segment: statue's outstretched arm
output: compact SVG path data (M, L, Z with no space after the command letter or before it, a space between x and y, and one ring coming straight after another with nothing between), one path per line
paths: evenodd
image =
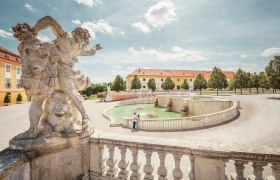
M100 44L96 44L93 48L89 49L85 49L79 54L82 56L91 56L95 55L95 53L99 50L103 49Z
M62 37L66 33L63 29L58 23L57 21L50 16L46 16L44 17L37 21L37 22L33 28L34 28L36 34L37 33L40 31L49 27L51 27L52 30L54 34L58 37Z

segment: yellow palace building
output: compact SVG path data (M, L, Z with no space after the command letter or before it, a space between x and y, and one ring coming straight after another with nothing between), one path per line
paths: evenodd
M0 46L0 106L4 106L4 98L7 93L10 97L12 105L13 104L17 104L16 99L19 93L20 94L22 95L22 101L25 102L27 101L27 97L25 92L23 88L22 89L20 84L21 68L21 62L20 57L16 54Z
M156 87L156 91L164 91L161 87L162 82L166 79L164 78L170 77L173 81L175 84L175 86L173 90L174 91L180 90L180 87L186 78L191 90L193 89L193 84L198 74L202 74L207 81L210 79L210 74L211 76L212 71L198 70L173 70L153 69L139 69L141 68L137 69L126 77L126 90L129 91L135 91L131 89L131 82L135 75L140 79L141 83L142 86L141 91L147 91L149 90L147 84L150 78L154 78L155 79ZM223 72L226 76L228 80L232 78L234 74L234 72L230 71L223 71Z

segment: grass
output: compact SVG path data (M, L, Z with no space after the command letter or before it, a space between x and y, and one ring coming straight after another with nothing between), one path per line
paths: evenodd
M98 96L96 95L92 95L92 96L85 98L88 100L95 100L100 99L96 97Z

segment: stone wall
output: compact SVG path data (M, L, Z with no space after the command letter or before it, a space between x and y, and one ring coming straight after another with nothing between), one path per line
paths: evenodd
M189 116L197 116L202 115L209 114L225 110L231 107L232 103L232 101L228 101L214 100L208 101L192 100L188 100L187 103L188 103L189 111Z

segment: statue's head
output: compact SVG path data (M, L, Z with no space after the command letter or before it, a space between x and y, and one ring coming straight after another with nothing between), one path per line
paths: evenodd
M76 42L81 43L82 46L87 46L89 44L89 40L91 36L90 37L89 31L83 28L79 27L77 28L75 28L71 33Z
M20 41L22 41L36 38L37 34L36 32L35 34L33 27L26 23L22 23L24 24L18 24L14 27L12 27L12 29L14 32L14 37L18 39Z

